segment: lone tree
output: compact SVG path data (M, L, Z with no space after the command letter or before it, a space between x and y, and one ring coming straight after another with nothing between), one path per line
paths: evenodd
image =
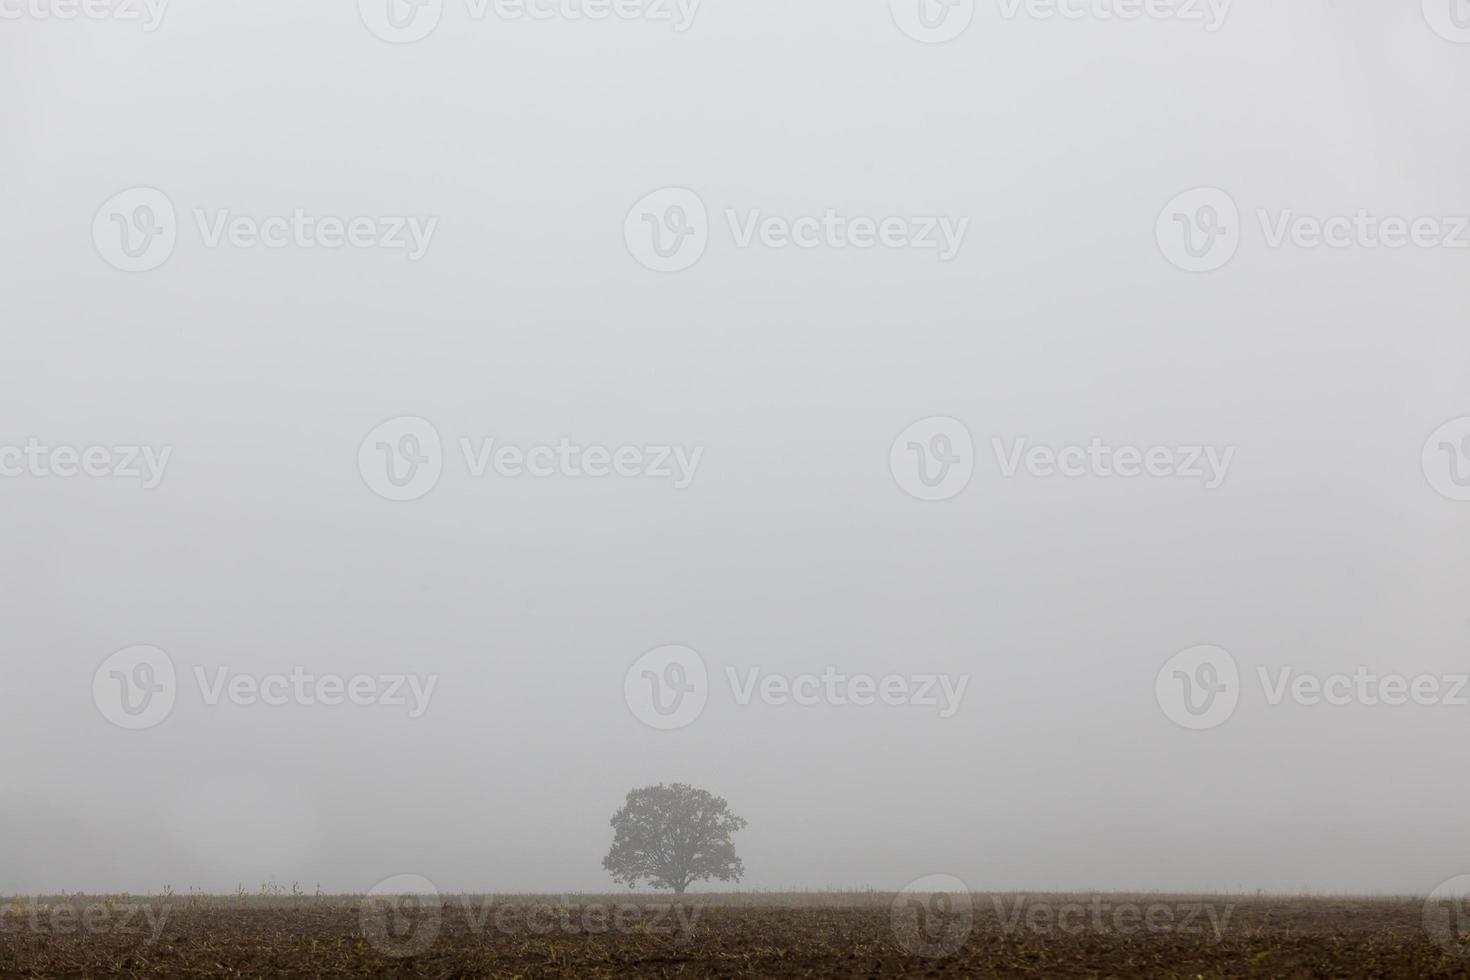
M746 821L730 812L727 801L685 783L637 788L628 793L625 804L610 821L615 833L612 847L602 863L616 881L635 888L641 880L681 895L692 882L704 880L738 881L744 873L743 863L736 855L730 836L746 826Z

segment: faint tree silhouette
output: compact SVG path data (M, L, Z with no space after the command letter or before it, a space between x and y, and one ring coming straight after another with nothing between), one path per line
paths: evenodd
M638 788L629 792L624 805L611 820L615 838L603 865L616 881L634 888L641 881L682 894L690 883L704 880L737 881L744 875L743 863L736 854L730 835L746 827L746 821L730 812L727 801L685 783Z

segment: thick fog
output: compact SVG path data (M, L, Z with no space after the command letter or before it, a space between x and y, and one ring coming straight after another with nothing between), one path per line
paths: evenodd
M923 875L950 874L972 888L1421 892L1470 869L1470 687L1470 371L1469 8L1462 2L1214 0L924 0L330 1L0 0L0 264L0 659L0 893L285 887L360 892L393 875L421 875L442 891L608 891L609 820L632 787L684 781L717 793L750 825L735 837L748 889L900 888Z

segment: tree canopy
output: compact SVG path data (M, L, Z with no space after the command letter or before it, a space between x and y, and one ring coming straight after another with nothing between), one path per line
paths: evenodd
M603 864L615 881L635 888L641 881L682 894L690 883L706 880L737 881L744 875L743 863L735 852L731 835L747 826L744 819L732 814L725 799L685 783L636 788L628 793L624 806L611 818L615 838Z

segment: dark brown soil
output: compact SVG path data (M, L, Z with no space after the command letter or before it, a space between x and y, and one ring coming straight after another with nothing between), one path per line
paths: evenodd
M969 918L946 920L935 912L917 934L893 916L894 896L876 895L690 896L673 910L666 899L588 896L565 899L447 898L397 912L363 899L52 898L12 900L0 923L0 975L7 977L753 977L1450 977L1470 977L1470 960L1448 935L1426 931L1423 899L1350 900L1151 896L973 896Z

